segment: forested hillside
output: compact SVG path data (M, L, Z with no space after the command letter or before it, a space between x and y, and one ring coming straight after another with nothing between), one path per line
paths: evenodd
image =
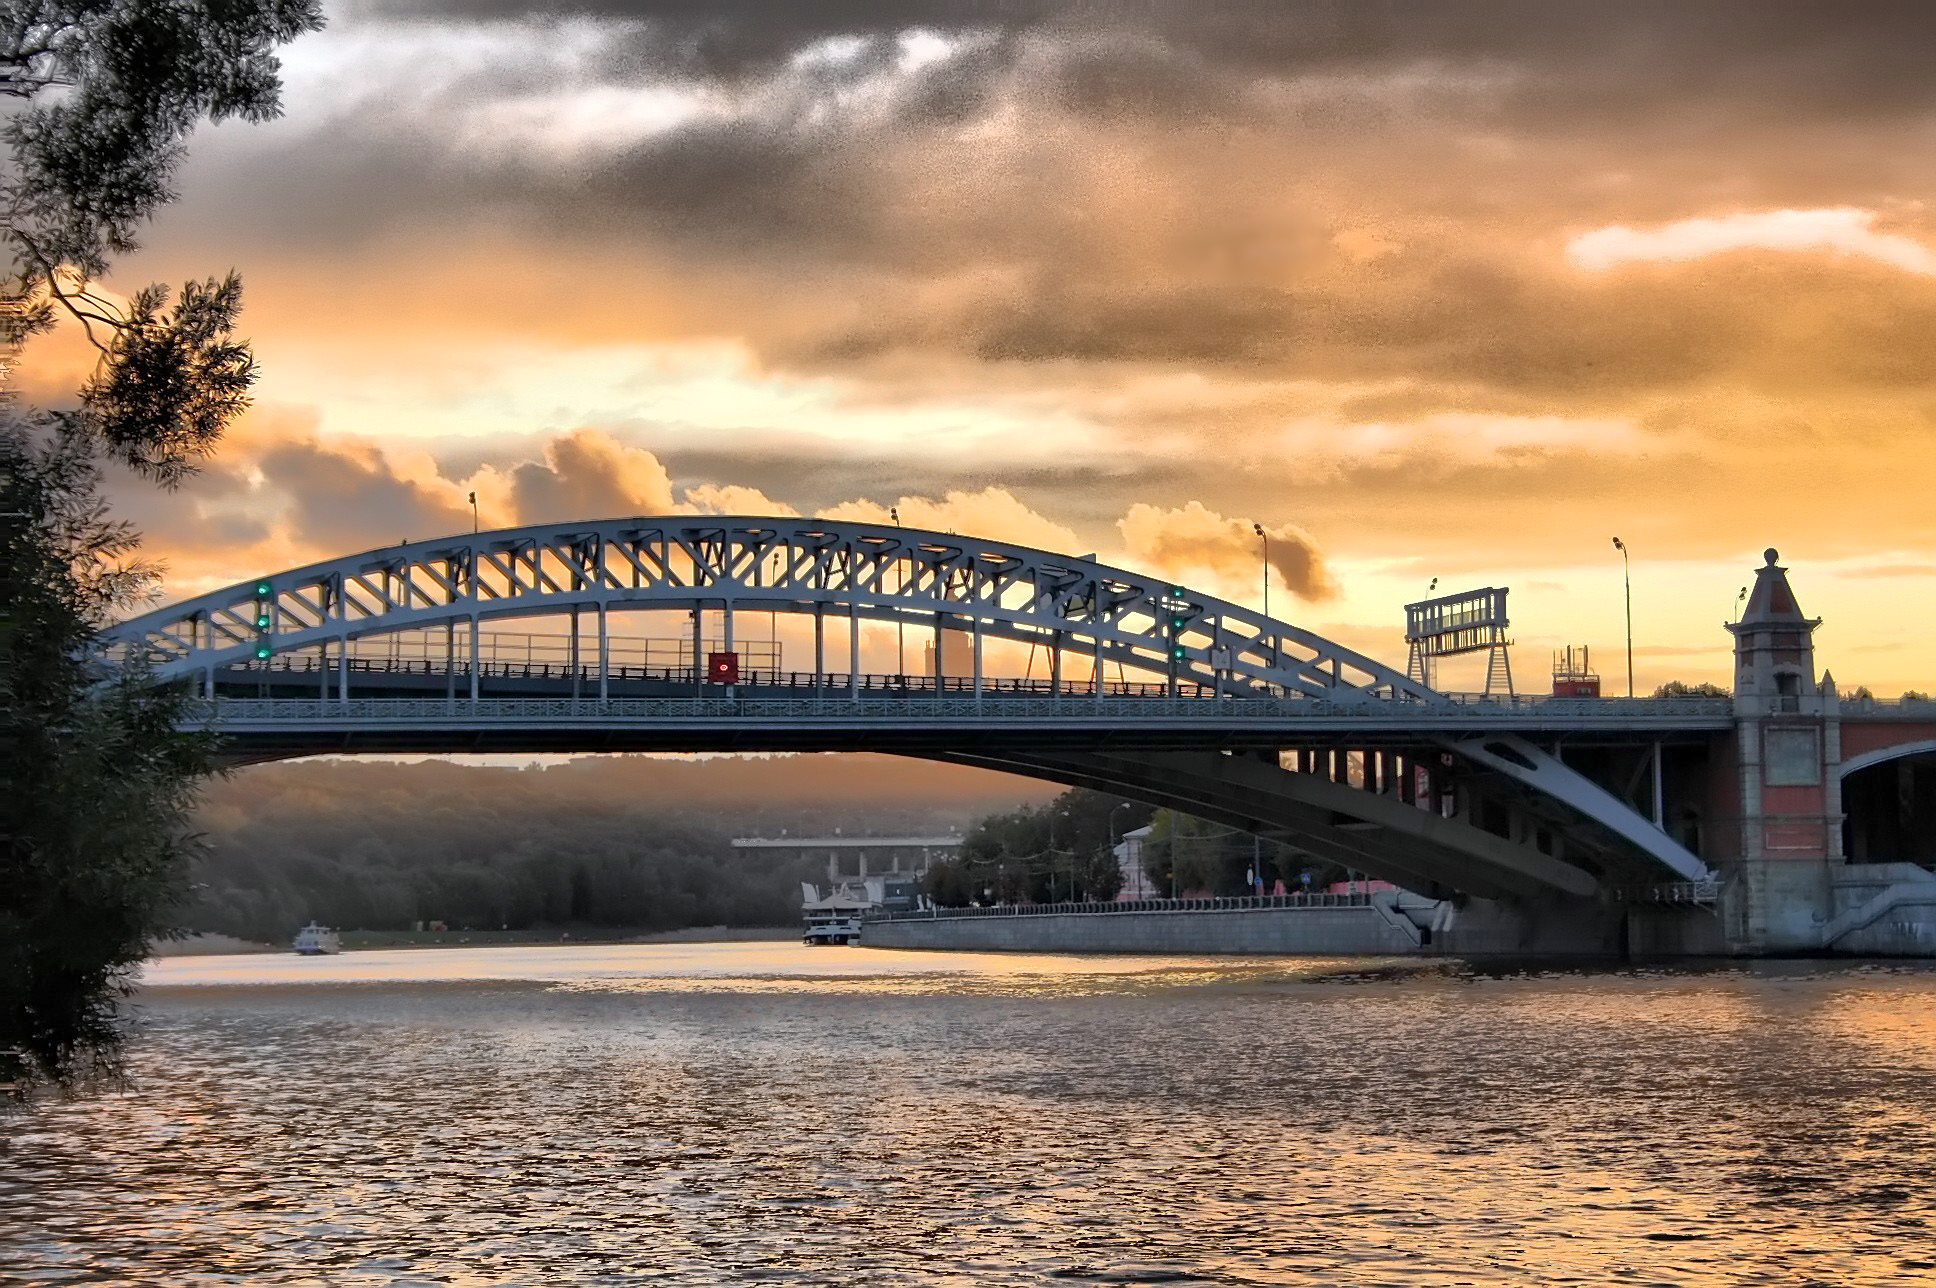
M518 769L430 762L319 761L252 767L211 785L197 819L208 843L182 927L279 942L310 917L349 929L407 929L420 920L471 928L572 924L669 929L692 925L782 925L799 920L799 880L813 879L820 868L732 851L732 835L965 830L987 812L1047 798L1052 787L983 772L873 756L683 759L613 757Z

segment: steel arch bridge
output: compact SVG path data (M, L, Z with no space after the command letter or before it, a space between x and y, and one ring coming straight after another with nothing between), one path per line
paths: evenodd
M1531 737L1552 724L1661 733L1726 726L1721 711L1470 708L1308 630L1164 579L1048 551L927 530L793 518L670 516L522 527L404 544L326 561L224 588L123 622L103 634L107 657L163 683L190 683L239 760L356 751L879 750L972 763L1109 790L1214 817L1411 887L1501 897L1592 896L1613 888L1707 876L1706 865L1629 806L1540 748ZM705 673L706 618L716 616L724 653L735 650L737 616L749 613L811 619L812 670L745 677ZM564 617L571 623L559 668L534 676L488 654L486 625ZM862 670L861 623L887 623L932 639L935 677L868 677ZM629 666L614 628L643 613L687 614L690 646L680 667ZM1046 652L1047 677L1024 686L989 669L989 645ZM411 636L422 654L403 665L372 665L370 642ZM829 669L829 634L846 646L844 671Z

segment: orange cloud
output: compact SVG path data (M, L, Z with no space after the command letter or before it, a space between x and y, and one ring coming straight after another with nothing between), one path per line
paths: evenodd
M632 514L651 515L676 511L670 475L653 453L623 445L607 433L581 429L546 442L542 462L524 462L509 469L511 501L519 523L558 522Z
M977 492L950 491L942 499L906 495L891 507L866 499L848 501L820 511L817 517L865 523L894 523L891 512L898 512L898 522L903 526L976 536L1070 554L1086 553L1088 548L1074 531L1033 510L1004 488L990 487Z
M1117 524L1135 566L1153 568L1185 579L1207 575L1221 581L1239 583L1256 575L1263 543L1249 522L1224 516L1193 500L1181 508L1168 509L1137 502ZM1335 598L1340 590L1311 536L1293 525L1267 526L1271 567L1283 585L1302 599L1318 601Z
M701 513L754 516L795 516L799 511L786 503L772 499L758 488L742 486L706 483L687 488L684 493L686 504Z

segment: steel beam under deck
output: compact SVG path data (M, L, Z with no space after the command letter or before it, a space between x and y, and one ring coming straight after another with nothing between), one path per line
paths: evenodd
M1461 820L1447 819L1392 798L1312 775L1288 771L1251 757L1204 752L1106 753L1052 753L953 759L1062 781L1080 775L1083 784L1150 801L1203 817L1221 816L1246 829L1285 833L1291 843L1414 890L1428 891L1435 885L1485 897L1590 897L1600 889L1595 876L1524 844L1508 841Z

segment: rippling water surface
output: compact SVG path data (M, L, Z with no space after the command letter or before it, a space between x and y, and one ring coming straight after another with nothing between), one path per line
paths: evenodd
M839 1283L1606 1284L1936 1284L1936 972L1916 967L1794 964L1687 972L1474 974L1457 965L974 956L733 944L173 959L152 969L132 1091L49 1107L0 1130L0 1281L295 1284Z

